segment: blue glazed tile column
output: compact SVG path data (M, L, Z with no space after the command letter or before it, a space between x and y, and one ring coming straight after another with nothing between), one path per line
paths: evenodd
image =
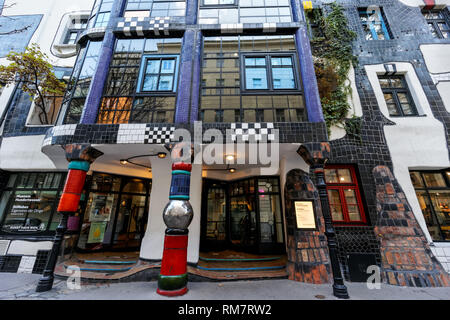
M102 44L102 48L101 48L97 67L92 79L89 91L82 114L80 123L87 124L92 124L96 123L97 116L102 97L105 84L107 79L109 67L112 57L116 38L112 31L116 22L116 18L121 16L126 4L126 0L116 0L113 5L111 12L109 21Z
M311 51L310 42L307 33L306 23L302 25L295 34L297 48L299 56L300 70L302 79L305 102L309 121L312 122L323 122L324 120L317 83L314 67ZM293 18L295 22L305 22L303 7L302 3L298 0L291 0L292 11L293 13Z
M196 121L198 116L199 93L200 89L201 48L202 38L201 32L189 28L185 33L183 39L180 63L180 78L177 93L176 113L175 120L176 123L186 123Z

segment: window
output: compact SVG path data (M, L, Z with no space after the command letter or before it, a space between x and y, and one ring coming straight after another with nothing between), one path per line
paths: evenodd
M158 17L181 17L185 16L186 6L186 1L176 0L128 0L126 7L124 16L127 17L145 16Z
M349 165L328 165L325 169L325 177L332 219L335 224L366 224L366 220L354 167Z
M394 75L392 76L378 76L380 85L387 105L390 116L417 116L418 114L409 91L404 75Z
M3 191L0 201L0 213L1 231L8 233L29 233L39 233L49 231L54 231L59 223L59 216L55 215L56 209L63 186L65 173L27 173L16 173L11 175L7 186Z
M393 38L387 24L385 16L382 8L373 9L363 8L358 9L360 18L364 31L366 40L388 40Z
M422 13L426 20L430 31L434 38L444 39L445 38L450 38L450 23L448 17L448 12L445 8L444 10L422 10Z
M290 4L289 0L206 0L202 0L199 12L199 24L219 24L242 23L265 23L288 22L292 22Z
M176 91L176 76L177 56L163 56L159 57L151 56L144 58L144 72L140 92L160 92L164 91L168 92L172 91Z
M425 219L426 224L431 236L434 241L450 241L450 169L439 171L411 171L410 176L415 189L418 201Z
M115 0L101 0L103 1L98 0L95 4L91 14L91 17L89 22L89 26L98 28L107 26L110 18L110 12L111 12L114 1Z
M88 19L72 19L71 24L68 29L66 36L64 40L64 44L75 44L78 37L81 32L86 29L88 21Z
M285 122L300 122L304 120L305 113L300 79L296 64L297 58L294 36L239 36L237 37L206 37L203 44L203 54L201 92L201 115L204 122L218 122L215 120L223 118L223 122L273 122L281 118ZM222 110L220 116L216 116L217 110ZM236 121L237 114L241 118ZM271 52L265 54L260 52Z
M111 62L109 73L97 122L105 124L124 123L169 123L173 122L175 108L179 60L179 55L181 48L181 39L121 39L117 40L113 58Z

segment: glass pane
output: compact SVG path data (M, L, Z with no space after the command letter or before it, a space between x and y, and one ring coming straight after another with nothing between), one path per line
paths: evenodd
M344 220L342 210L341 202L338 190L328 189L328 194L330 206L332 218L335 221L342 221Z
M169 60L163 60L162 63L161 73L174 73L175 67L175 60L171 59Z
M165 91L172 90L173 86L173 76L161 76L159 82L158 90Z
M416 191L418 201L425 219L426 224L431 236L433 240L437 241L441 241L443 240L441 235L439 226L435 215L432 209L429 197L425 191Z
M405 87L404 83L403 78L397 77L392 77L391 80L391 84L393 88L405 88Z
M283 240L281 226L281 213L279 199L279 195L259 195L259 205L260 225L261 237L260 241L263 243L282 243Z
M441 190L437 191L431 190L429 192L431 198L431 202L438 221L441 229L441 233L445 241L450 240L450 190L441 191Z
M140 180L135 179L127 183L123 189L122 192L133 193L145 194L147 191L143 182Z
M350 183L354 182L352 180L351 174L349 169L338 169L339 181L339 183Z
M267 78L266 69L264 68L247 68L245 72L246 72L246 88L249 89L266 89L268 88L267 83Z
M231 230L230 234L231 242L237 245L250 246L255 244L256 240L256 215L255 211L254 198L250 197L242 196L237 197L233 197L230 202L230 215L231 213L230 222L230 226Z
M119 178L104 174L95 174L92 180L92 189L97 191L104 192L109 192L113 191L118 192L120 189L121 179Z
M143 89L141 90L146 91L155 91L157 90L157 86L158 76L146 76L144 80Z
M379 81L381 88L389 88L390 84L389 86L389 79L384 78L380 78Z
M413 184L414 188L423 188L424 186L422 180L422 179L419 172L410 172L410 177Z
M446 187L446 184L444 178L441 173L425 173L424 171L423 175L425 182L428 187Z
M361 221L361 216L359 211L358 204L355 191L354 189L347 189L343 191L345 196L349 218L352 221Z
M273 84L274 89L294 89L295 87L295 83L293 71L291 67L286 67L288 68L283 67L285 68L272 68Z
M128 195L121 195L113 242L114 244L114 248L137 247L140 245L140 239L141 235L144 231L145 222L143 219L146 209L145 202L146 196Z
M147 62L147 66L146 73L149 74L157 74L159 73L160 65L161 61L159 60L148 60Z
M337 170L335 169L325 169L325 177L326 183L338 183L338 179Z
M410 104L406 103L407 104L401 104L401 107L404 115L415 115L416 113L414 109Z

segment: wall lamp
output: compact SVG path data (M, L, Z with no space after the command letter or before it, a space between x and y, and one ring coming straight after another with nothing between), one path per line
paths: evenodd
M161 159L163 159L167 157L167 153L163 152L159 152L155 154L149 154L137 156L130 157L126 159L121 159L120 162L122 165L126 165L129 163L138 166L146 168L150 171L151 171L151 167L142 164L136 163L131 160L144 157L149 157L156 156Z

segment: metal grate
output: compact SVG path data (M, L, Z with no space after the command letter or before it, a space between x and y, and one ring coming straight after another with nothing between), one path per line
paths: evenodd
M16 273L19 267L22 257L21 255L6 255L8 256L4 256L4 260L0 272L7 272Z
M33 268L32 273L38 274L42 274L46 265L50 250L39 250L37 253L36 260Z

